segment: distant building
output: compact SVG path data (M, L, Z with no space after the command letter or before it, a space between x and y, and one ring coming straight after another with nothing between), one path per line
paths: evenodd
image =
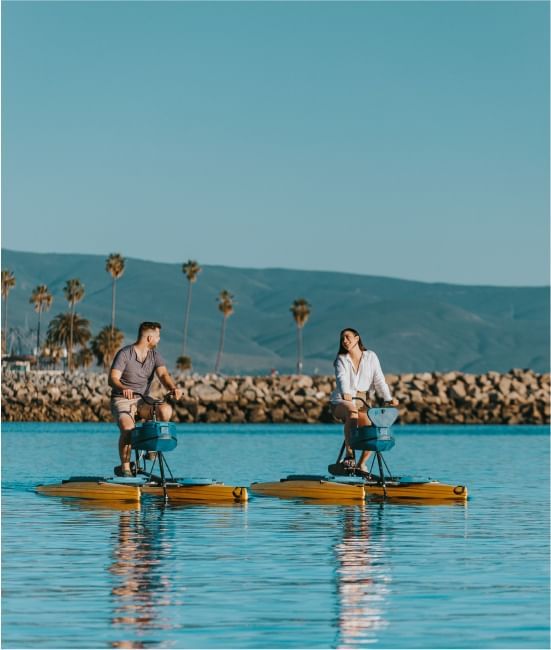
M29 372L32 365L36 365L36 357L33 355L12 355L10 356L4 356L2 359L2 369L18 371L24 373Z

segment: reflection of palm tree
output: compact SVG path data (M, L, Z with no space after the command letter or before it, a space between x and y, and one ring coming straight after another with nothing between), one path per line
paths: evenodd
M2 343L3 351L7 353L7 329L8 317L7 319L8 311L8 297L11 290L16 284L16 279L14 274L10 271L6 270L1 270L1 294L4 301L4 318L3 339Z
M41 318L42 311L48 311L52 305L53 297L49 291L47 285L42 284L37 286L32 293L29 302L34 305L35 310L38 314L37 337L37 341L36 345L37 351L37 356L40 352L40 340Z
M182 271L186 276L188 280L188 289L185 314L183 340L183 345L182 352L185 357L189 319L192 295L192 287L197 279L197 275L201 272L201 268L197 262L193 260L190 260L182 265Z
M98 365L102 364L105 369L110 365L115 354L122 345L124 339L124 335L122 331L116 328L113 331L110 326L105 326L91 342L91 349L97 360Z
M301 374L303 366L302 335L302 330L308 319L311 311L311 307L305 299L301 298L293 301L290 311L292 312L297 328L297 374Z
M74 313L63 313L57 315L50 323L48 327L47 339L47 343L67 347L67 349L74 344L84 346L91 337L89 325L89 321Z
M69 370L73 371L73 361L72 357L74 336L74 326L73 321L75 316L74 309L75 305L84 297L84 286L79 279L72 279L67 281L64 289L64 293L70 307L70 329L67 350L68 348L68 362Z
M217 373L220 367L222 356L224 343L226 323L227 319L234 311L233 302L233 295L226 290L222 290L218 298L218 309L223 313L223 317L219 347L214 372Z
M111 329L114 333L115 327L115 309L116 287L116 280L118 279L123 275L125 267L125 260L119 253L114 253L109 255L106 262L106 270L112 275L112 306Z

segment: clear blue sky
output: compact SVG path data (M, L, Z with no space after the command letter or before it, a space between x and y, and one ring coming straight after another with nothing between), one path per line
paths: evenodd
M296 3L62 2L2 2L2 120L2 246L20 251L110 253L168 262L196 259L202 264L330 270L469 284L541 285L549 282L549 4L545 2L300 2Z

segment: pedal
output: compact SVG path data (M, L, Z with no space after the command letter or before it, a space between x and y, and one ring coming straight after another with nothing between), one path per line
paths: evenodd
M335 476L354 476L356 470L353 466L352 468L344 466L343 462L328 465L328 472Z
M122 465L118 465L114 467L113 471L115 476L120 477L124 476L123 475ZM134 461L130 462L130 470L135 477L137 473L136 470L136 466L134 462L132 462Z

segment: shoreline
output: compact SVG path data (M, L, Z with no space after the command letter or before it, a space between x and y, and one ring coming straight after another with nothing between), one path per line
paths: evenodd
M392 393L400 403L398 424L550 424L550 373L541 374L525 369L513 369L507 373L489 372L478 375L460 372L387 374L386 379ZM319 375L231 376L175 374L174 378L183 391L182 399L174 405L173 422L230 423L333 423L328 397L336 384L333 376ZM77 372L73 374L45 371L33 371L23 374L5 369L2 374L2 421L10 422L112 422L109 404L110 391L105 373ZM161 395L160 386L155 384L151 393Z

